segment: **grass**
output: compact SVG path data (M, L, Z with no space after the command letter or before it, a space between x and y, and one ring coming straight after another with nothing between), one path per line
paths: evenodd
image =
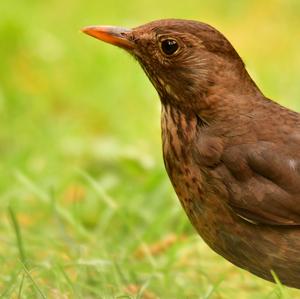
M174 1L116 1L108 3L93 0L88 3L82 1L54 0L46 2L36 0L0 2L0 71L0 155L0 298L164 298L213 299L240 298L251 299L300 298L299 291L266 282L233 266L210 250L195 233L181 208L164 171L160 147L159 101L155 91L136 63L120 50L98 42L79 33L81 27L95 23L134 26L153 19L168 17L192 18L209 22L217 27L228 36L244 59L250 72L266 95L296 110L300 110L298 80L300 66L298 32L299 24L299 1L202 1L185 1L184 5Z

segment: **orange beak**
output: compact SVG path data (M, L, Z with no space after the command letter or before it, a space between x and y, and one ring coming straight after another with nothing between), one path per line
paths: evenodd
M122 48L126 50L130 50L134 48L134 42L133 42L128 38L128 34L131 33L131 30L126 28L111 26L89 26L82 29L82 32L103 41L117 46Z

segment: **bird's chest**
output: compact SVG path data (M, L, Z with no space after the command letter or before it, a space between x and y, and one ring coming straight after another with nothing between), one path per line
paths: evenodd
M194 153L195 140L197 137L197 118L192 115L188 115L181 112L170 106L164 106L162 109L162 116L161 120L163 149L163 154L165 166L175 191L182 205L191 221L199 231L201 224L197 222L204 220L208 210L207 199L205 187L205 176L201 168L195 162Z
M197 186L199 194L202 183L201 180L201 175L195 167L191 153L194 140L196 137L197 126L196 119L191 115L187 115L170 106L164 106L162 109L162 117L161 121L162 131L163 153L165 166L174 188L185 209L188 210L187 205L192 201L192 197L196 196L195 192L196 184Z
M164 160L166 169L176 193L191 222L203 238L211 247L215 247L214 244L218 238L218 232L221 223L226 222L226 215L229 222L231 222L231 218L224 203L218 199L218 197L210 187L214 185L211 170L203 164L203 167L197 160L206 158L212 163L219 157L216 150L216 154L209 156L206 151L206 145L200 148L196 148L199 143L199 125L196 117L184 114L168 106L162 108L162 117L161 122L162 130L163 152Z

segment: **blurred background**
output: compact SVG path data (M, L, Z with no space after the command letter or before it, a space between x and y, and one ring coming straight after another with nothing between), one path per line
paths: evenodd
M163 167L160 136L160 106L158 96L137 63L125 52L80 33L80 27L96 24L132 27L156 19L173 17L199 20L215 26L230 40L245 62L250 73L266 96L300 112L300 90L299 86L300 52L299 34L300 18L300 2L296 0L227 0L146 1L113 1L27 0L0 1L0 197L0 298L263 298L300 298L299 292L273 285L233 266L212 252L196 234L187 219L170 185Z

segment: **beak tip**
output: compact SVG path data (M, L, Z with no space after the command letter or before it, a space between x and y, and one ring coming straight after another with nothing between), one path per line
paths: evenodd
M81 32L85 34L89 34L89 32L92 26L88 26L81 28L80 31Z

